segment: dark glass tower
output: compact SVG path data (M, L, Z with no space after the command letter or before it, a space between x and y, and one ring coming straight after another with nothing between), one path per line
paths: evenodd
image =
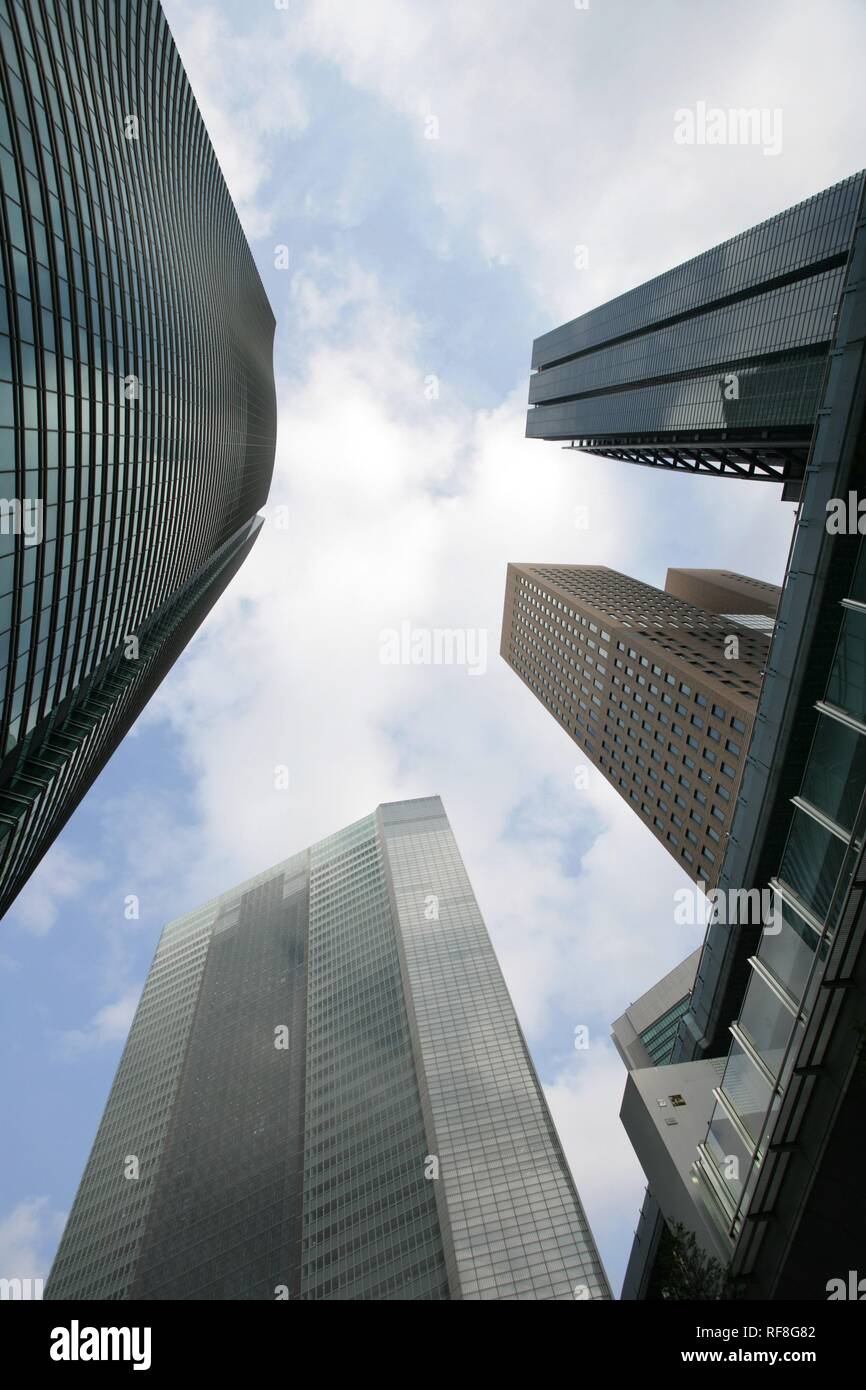
M442 803L435 797L388 805L164 928L98 1133L45 1291L50 1299L557 1300L610 1298L609 1286Z
M561 441L581 451L652 466L782 482L787 497L797 497L812 438L862 204L865 178L862 172L535 340L533 351L526 436Z
M149 0L9 4L2 0L0 21L0 590L0 913L7 907L245 557L261 523L255 514L267 497L274 456L273 316L159 3Z
M854 233L848 282L838 313L782 593L761 590L727 571L671 572L667 588L720 614L733 612L776 620L745 764L694 984L666 1067L647 1065L628 1030L619 1032L629 1070L621 1116L650 1187L622 1296L654 1298L669 1275L671 1238L680 1224L728 1271L738 1297L798 1302L860 1297L866 1232L862 1171L866 941L866 539L856 525L827 524L839 505L866 497L866 228L861 215ZM682 993L663 982L646 996L656 1002ZM758 903L760 915L734 908L745 894ZM648 1010L640 1009L630 1033L641 1032Z

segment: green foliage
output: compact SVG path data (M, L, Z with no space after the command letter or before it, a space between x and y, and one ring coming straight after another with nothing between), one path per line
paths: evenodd
M667 1226L662 1238L658 1258L658 1276L661 1298L673 1301L708 1300L730 1300L737 1297L736 1287L727 1268L716 1258L703 1251L698 1245L695 1236L680 1223Z

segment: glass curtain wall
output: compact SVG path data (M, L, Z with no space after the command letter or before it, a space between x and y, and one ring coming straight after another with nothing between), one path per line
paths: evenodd
M777 877L769 883L776 909L765 925L738 1021L731 1028L733 1040L705 1142L699 1148L697 1171L711 1208L725 1231L735 1236L748 1209L749 1196L766 1149L774 1115L788 1082L804 1021L808 1016L851 878L855 855L862 837L862 803L866 778L866 553L862 542L850 594L843 602L844 617L823 701L818 701L818 720Z

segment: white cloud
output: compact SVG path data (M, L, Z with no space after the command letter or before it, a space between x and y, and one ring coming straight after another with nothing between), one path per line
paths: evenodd
M110 1044L125 1040L129 1032L141 992L141 985L127 990L121 997L99 1009L85 1029L63 1031L59 1040L61 1054L69 1060L84 1052Z
M287 46L291 47L291 33L272 12L264 18L275 22L273 43L245 34L211 6L206 8L180 0L164 7L203 118L247 236L254 238L265 235L271 230L272 212L259 198L261 189L273 172L273 161L280 135L296 136L305 129L308 117L301 84L293 79Z
M52 1251L65 1223L66 1215L53 1209L47 1196L27 1198L16 1204L0 1223L0 1278L29 1280L46 1278Z
M555 318L573 316L861 167L862 140L845 101L816 104L813 93L821 83L844 83L840 62L855 90L857 57L844 43L864 20L850 4L822 10L805 0L786 5L782 24L778 5L730 4L720 25L701 6L603 4L581 14L570 4L504 6L493 0L439 4L427 44L420 50L377 38L401 32L396 19L402 0L355 8L347 23L343 6L331 0L312 0L321 44L354 80L378 92L410 118L422 95L441 115L440 147L431 156L431 177L455 220L471 215L485 254L521 265ZM676 147L672 138L674 109L702 97L722 105L782 107L787 120L785 150L772 169L757 148ZM590 247L590 270L576 273L572 254L577 243ZM801 83L802 53L810 53L810 84ZM671 80L655 81L661 61Z
M858 56L866 31L862 5L844 0L830 8L799 0L755 6L746 0L729 3L722 23L706 8L662 0L650 6L609 2L580 12L567 0L504 6L497 0L446 0L427 8L395 0L368 0L352 7L341 0L298 0L277 16L266 6L258 23L259 43L246 39L244 26L202 16L189 0L170 0L166 8L229 178L242 202L270 164L269 140L278 119L299 130L307 117L298 74L309 59L332 64L345 81L397 114L415 139L431 188L454 229L470 229L485 260L519 266L550 318L571 317L854 171L862 164L863 122L852 120L849 100L818 100L815 93L856 91L859 80ZM783 112L784 151L773 160L751 146L682 146L674 143L674 112L699 100L724 107L778 108ZM575 245L590 247L589 271L574 270ZM342 172L347 201L360 170L349 164ZM424 139L428 116L438 119L438 139ZM809 53L809 84L802 81L802 54ZM385 149L376 151L371 166L389 158Z
M56 843L41 862L38 873L32 876L17 899L9 920L34 936L44 935L55 926L65 907L75 902L86 889L104 877L106 868L99 860L87 859L72 852L63 843Z

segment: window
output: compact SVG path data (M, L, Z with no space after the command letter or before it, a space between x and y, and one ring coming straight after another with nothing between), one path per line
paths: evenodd
M831 671L826 694L827 702L855 716L858 720L863 721L866 716L866 663L863 656L866 651L866 613L849 608L845 613L836 653Z
M801 791L802 796L847 831L852 829L866 775L866 739L855 730L831 718L820 715Z
M780 874L818 918L823 918L827 912L845 852L845 844L809 816L798 810L794 816L784 854Z

